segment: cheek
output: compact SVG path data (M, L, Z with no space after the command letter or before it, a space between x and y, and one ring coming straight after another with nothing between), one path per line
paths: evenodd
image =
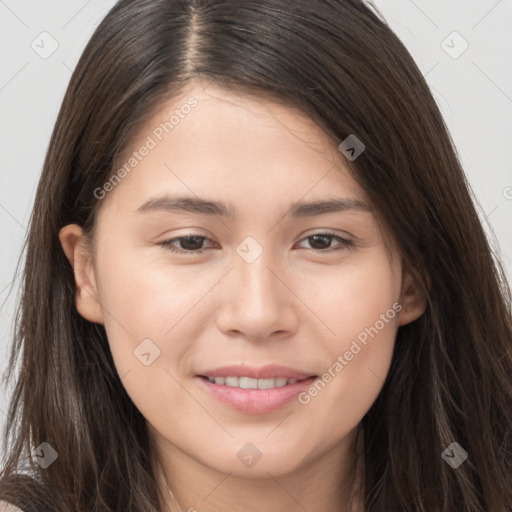
M390 367L398 325L400 286L397 269L391 268L385 253L378 253L360 260L350 268L341 269L329 280L330 286L326 293L316 295L314 308L322 314L321 320L330 328L330 336L323 338L323 346L318 348L323 351L325 362L324 373L298 400L309 413L319 418L319 422L324 422L333 426L327 437L332 441L355 426L363 417L376 399L383 385Z
M329 347L337 351L343 349L347 343L377 323L377 329L383 333L383 337L388 336L389 325L397 322L397 310L401 308L397 303L400 296L400 286L399 269L391 266L384 251L374 250L360 256L355 255L346 265L342 264L329 275L328 286L318 290L314 297L315 307L331 331ZM314 286L312 281L309 286ZM363 333L360 338L365 338Z
M137 247L120 250L113 239L110 250L106 245L103 255L98 255L102 265L98 270L101 285L100 294L102 306L112 315L108 322L113 327L112 323L120 323L135 336L162 338L167 333L180 323L182 319L189 315L193 307L214 283L216 276L204 274L198 278L197 271L191 266L172 266L166 258L162 248L162 254L153 252L148 255L149 251Z
M195 288L190 286L191 276L185 272L167 273L158 262L151 266L144 263L136 253L131 257L129 251L104 252L98 272L100 286L100 300L105 312L105 327L111 351L117 371L128 394L138 409L153 424L166 423L176 410L185 415L197 413L194 409L194 403L181 385L182 365L188 364L200 324L196 320L194 304L198 303L210 286L205 283ZM123 252L123 260L118 257ZM179 416L172 419L178 422Z
M190 340L193 334L184 330L191 327L190 319L193 315L192 307L204 293L204 289L190 287L191 279L187 273L174 272L171 276L159 261L150 263L141 257L142 250L119 249L120 245L116 245L114 239L99 256L98 275L100 301L105 313L105 327L113 356L120 376L151 361L151 368L170 368L169 356L178 361L191 345Z

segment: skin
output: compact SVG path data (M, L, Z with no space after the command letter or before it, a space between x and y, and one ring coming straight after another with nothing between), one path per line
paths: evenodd
M322 200L332 197L351 198L368 203L365 193L350 176L338 148L315 123L298 111L264 98L238 94L213 86L203 89L197 82L163 105L132 142L129 153L141 147L156 127L192 96L199 102L101 202L93 239L89 242L78 225L67 225L60 233L61 244L74 270L76 281L76 306L82 317L104 325L118 372L131 399L147 420L160 487L169 499L167 510L228 511L291 511L360 510L361 445L355 443L360 422L378 395L389 370L397 328L420 317L426 304L413 277L403 268L395 247L389 255L373 211L350 210L294 219L288 212L292 202ZM204 370L231 364L280 364L321 376L347 351L360 332L372 325L397 302L402 308L335 376L306 406L295 400L275 412L257 415L243 413L217 401L200 386L195 376ZM198 197L230 203L237 212L233 220L214 215L161 210L142 213L136 210L149 199L164 194ZM134 356L134 350L147 337L160 349L160 355L147 367ZM250 235L264 251L250 264L235 250ZM247 442L253 443L263 456L253 467L246 467L236 455ZM190 234L207 238L198 242L176 241L173 246L189 253L177 254L157 243ZM314 240L308 237L330 231L354 243L349 249L334 237ZM171 507L171 494L178 504Z

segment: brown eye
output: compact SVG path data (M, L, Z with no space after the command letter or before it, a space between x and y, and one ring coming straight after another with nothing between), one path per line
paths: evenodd
M353 247L353 242L341 237L334 233L325 232L327 233L318 233L304 238L303 241L308 240L311 250L322 253L333 252L349 249ZM205 249L203 245L205 241L209 240L206 236L192 235L177 237L157 243L161 246L170 251L183 254L199 254L203 253ZM338 241L338 246L332 247L332 241Z
M162 246L167 249L174 252L183 253L194 253L196 254L204 252L203 249L203 244L205 240L209 240L206 237L197 235L188 235L175 238L161 242L158 245Z
M325 233L318 233L307 237L303 239L308 241L310 245L312 250L319 252L331 252L338 251L346 249L353 247L353 242L341 237L334 233L327 232ZM339 242L338 247L331 248L332 240L336 240Z

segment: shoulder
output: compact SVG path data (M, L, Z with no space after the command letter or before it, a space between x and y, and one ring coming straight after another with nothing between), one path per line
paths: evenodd
M19 508L6 501L0 500L0 512L24 512Z
M48 510L44 505L46 502L45 489L41 482L36 478L26 474L16 473L5 476L0 479L0 512L42 512Z

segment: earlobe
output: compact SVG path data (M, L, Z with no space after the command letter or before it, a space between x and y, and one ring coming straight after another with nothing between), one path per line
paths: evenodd
M405 325L419 318L426 311L426 297L418 278L414 276L412 272L404 269L403 274L401 295L399 301L402 306L402 309L400 313L398 326Z
M71 224L62 228L59 233L59 238L64 252L73 270L76 288L76 296L75 294L76 307L81 316L92 322L99 323L103 323L103 311L100 304L92 262L92 256L87 238L80 226L76 224Z

